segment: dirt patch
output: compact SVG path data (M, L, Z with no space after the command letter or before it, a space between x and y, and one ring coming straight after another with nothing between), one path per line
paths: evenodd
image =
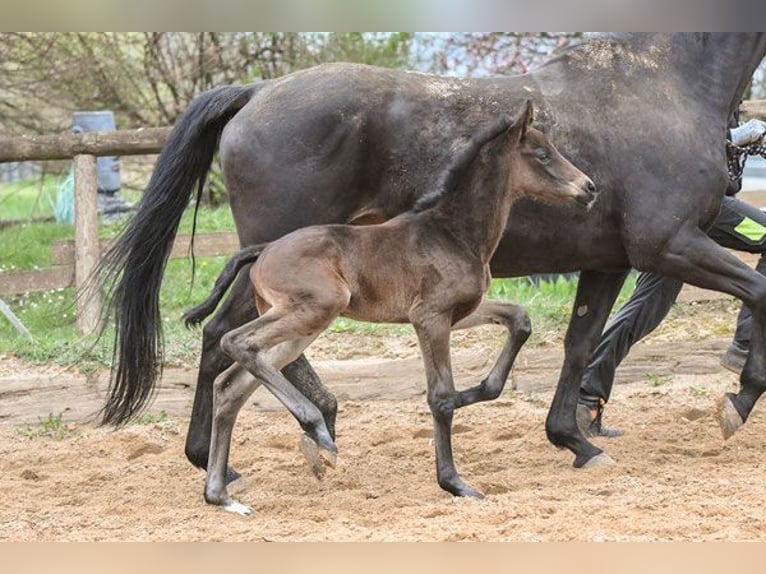
M738 434L724 444L713 414L714 401L724 392L736 388L736 378L717 364L728 340L721 338L671 345L661 340L638 345L622 370L607 412L608 422L625 430L623 438L597 441L618 462L615 466L589 471L573 470L571 453L554 449L545 437L544 422L563 355L559 347L523 350L513 374L512 386L499 400L462 409L455 417L455 458L463 478L488 496L482 501L453 498L436 486L430 416L423 393L424 383L416 345L410 336L383 337L328 334L311 352L316 368L341 400L338 424L339 465L320 482L312 476L298 449L298 424L261 388L242 412L233 437L232 460L249 484L235 496L255 509L254 516L244 519L205 505L202 499L204 474L187 463L182 450L194 384L194 371L169 371L152 410L154 418L116 431L94 426L87 417L102 405L104 378L89 380L73 371L32 369L6 356L0 360L0 488L8 494L0 512L0 540L24 541L41 540L277 540L410 540L766 540L766 487L763 482L765 417L759 408ZM456 336L455 367L459 387L479 381L500 344L497 330ZM59 439L40 423L60 412Z

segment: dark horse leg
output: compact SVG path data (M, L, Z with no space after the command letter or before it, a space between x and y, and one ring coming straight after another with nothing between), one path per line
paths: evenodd
M576 422L576 409L579 392L579 385L591 355L599 340L610 311L618 295L627 273L608 273L592 271L581 271L579 279L576 297L565 339L565 360L557 387L546 422L546 432L549 440L557 447L567 448L576 455L574 466L579 468L587 464L592 465L611 462L609 458L598 448L587 440L579 431Z
M427 400L432 414L437 474L437 481L440 487L456 496L483 498L483 494L463 482L455 466L452 447L452 424L454 411L456 407L457 395L455 391L450 358L450 314L444 314L411 317L411 321L418 337L427 378Z
M298 421L311 440L317 445L326 464L334 467L337 450L321 411L287 380L280 370L295 359L332 321L348 303L350 296L347 291L337 290L324 297L318 296L310 298L308 304L290 304L272 307L257 319L227 333L221 339L221 349L237 363L215 380L213 396L213 415L210 450L204 496L208 503L222 506L226 510L245 515L250 514L252 509L233 500L228 493L225 476L227 472L232 431L238 412L260 383L266 386ZM250 376L242 376L245 368Z
M213 408L213 384L217 377L232 365L232 360L224 354L220 347L220 339L224 334L241 326L257 317L252 290L246 271L243 271L235 282L229 294L213 317L206 325L203 331L202 353L192 412L186 440L185 451L187 458L194 466L206 469L209 455ZM337 400L322 383L318 376L302 354L298 359L282 369L284 376L307 398L320 409L331 434L335 439L335 423L337 411ZM228 468L225 481L230 482L238 478L239 474L234 469Z
M455 401L455 408L460 408L477 402L493 400L499 397L503 390L518 352L527 340L531 332L531 325L528 315L522 306L488 300L483 302L474 313L452 326L453 331L482 325L493 324L504 326L508 331L506 342L489 374L480 384L457 393Z
M736 394L728 393L723 397L719 414L724 438L729 438L746 421L756 402L766 389L766 278L716 243L697 228L681 230L667 246L657 266L658 272L675 277L701 287L726 292L740 299L752 314L752 329L749 354L740 377L740 390Z

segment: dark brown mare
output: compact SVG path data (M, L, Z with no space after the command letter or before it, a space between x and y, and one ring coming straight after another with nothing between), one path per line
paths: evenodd
M529 321L521 307L496 303L480 305L490 280L489 262L502 235L512 203L522 196L589 207L596 195L593 182L559 154L543 134L532 127L532 103L527 101L513 121L504 117L485 125L459 146L451 162L414 209L378 225L357 226L332 224L302 228L268 244L245 247L225 268L208 300L186 315L187 323L199 323L214 309L242 266L255 262L248 273L260 317L223 335L220 347L235 363L215 381L213 422L205 492L206 501L237 513L250 515L251 509L231 499L226 489L226 475L232 431L238 411L261 382L291 411L305 431L303 453L316 453L334 467L337 448L320 410L294 387L279 371L295 359L340 315L370 322L412 323L418 337L426 371L428 403L433 416L438 484L454 495L481 497L480 493L461 481L452 456L451 428L454 409L500 396L517 353L529 334ZM457 393L453 383L449 349L450 331L484 323L508 324L508 340L488 378L479 385Z
M545 427L551 443L573 451L577 468L602 451L579 433L574 417L580 380L629 267L656 271L699 286L728 293L742 300L753 312L752 342L738 393L726 395L723 410L730 429L741 425L766 387L766 279L709 239L704 231L716 215L727 180L724 144L727 124L766 48L765 33L683 33L679 34L638 34L596 38L562 53L528 75L482 79L456 79L349 64L326 65L248 86L225 86L200 95L179 120L164 149L132 223L105 259L105 269L117 280L112 299L118 337L111 391L104 413L106 422L124 423L151 395L162 363L159 286L179 220L197 184L205 179L220 135L220 154L237 229L243 246L268 242L296 229L313 224L386 220L412 207L449 161L451 145L464 130L533 98L539 109L538 124L570 160L593 179L601 195L589 212L522 200L515 206L490 266L495 277L582 270L565 344L565 360ZM214 379L233 363L219 347L222 335L257 317L247 276L242 273L213 319L204 328L202 357L185 451L191 463L204 468L208 462ZM321 410L332 432L337 404L303 357L284 368L285 375Z

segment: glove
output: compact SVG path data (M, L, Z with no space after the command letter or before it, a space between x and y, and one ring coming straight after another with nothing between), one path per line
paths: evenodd
M766 134L766 122L756 119L752 119L747 122L737 127L730 130L731 141L734 145L741 146L756 143Z

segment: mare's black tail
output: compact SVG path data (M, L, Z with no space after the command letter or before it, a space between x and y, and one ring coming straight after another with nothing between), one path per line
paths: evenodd
M211 292L207 299L199 305L186 312L183 316L184 321L187 327L198 325L208 316L214 311L242 267L248 264L255 262L267 244L266 243L257 245L245 247L229 260L217 279Z
M220 134L226 124L256 93L258 85L244 86L226 86L210 90L195 98L173 128L159 156L153 173L135 214L118 239L100 262L97 273L108 289L104 318L113 313L115 324L114 353L108 398L102 413L104 424L123 424L143 408L152 395L162 369L163 349L162 325L159 306L159 293L163 274L182 215L190 200L195 186L200 194L211 165Z

